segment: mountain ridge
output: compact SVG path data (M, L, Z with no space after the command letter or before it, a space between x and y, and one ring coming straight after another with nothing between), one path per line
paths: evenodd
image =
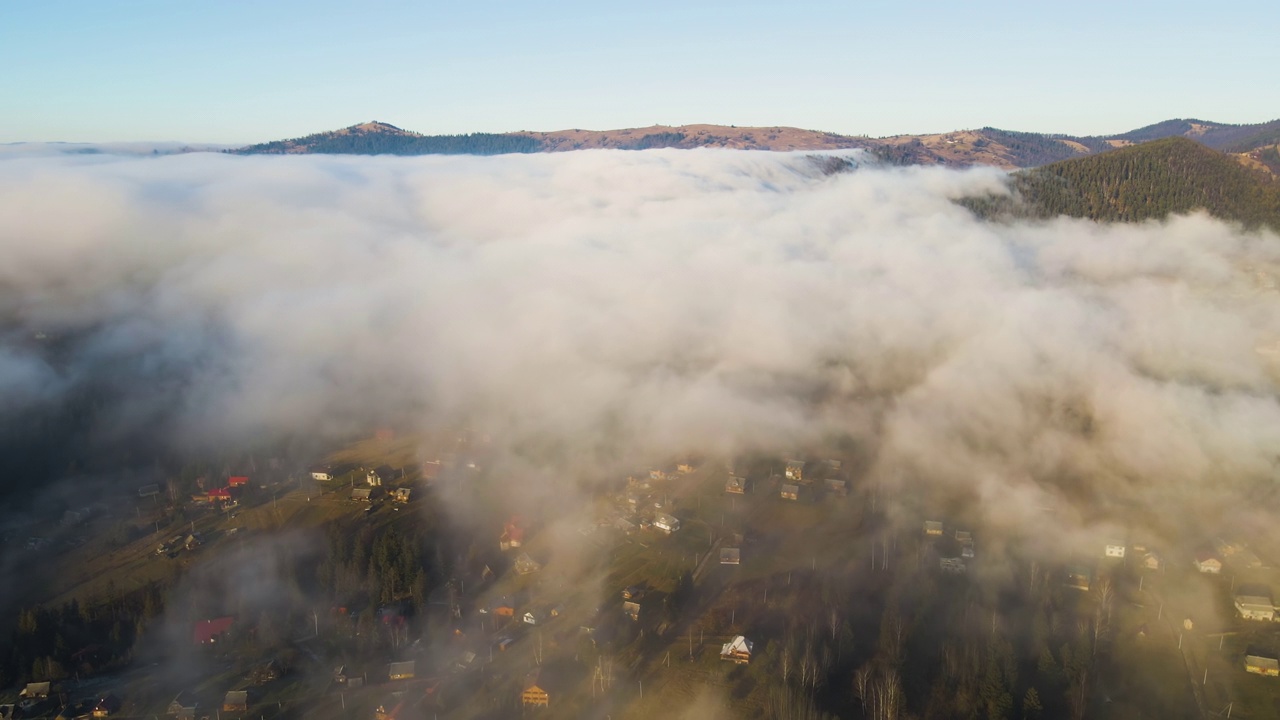
M813 151L861 148L874 153L889 163L905 165L993 166L1011 170L1032 167L1168 137L1187 137L1206 146L1238 155L1241 162L1266 167L1273 173L1280 172L1280 162L1269 163L1266 149L1280 144L1280 120L1250 124L1232 124L1194 119L1171 119L1114 135L1090 136L1025 132L990 127L929 134L899 135L873 138L783 126L747 127L701 124L675 126L657 125L601 131L576 128L554 131L525 131L447 135L425 135L376 120L306 136L251 145L227 151L236 154L474 154L479 155L569 151L586 149L721 148L784 151Z

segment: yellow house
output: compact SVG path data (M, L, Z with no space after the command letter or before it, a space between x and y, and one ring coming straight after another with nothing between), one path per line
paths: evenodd
M535 670L526 677L523 691L521 697L522 705L528 707L549 707L549 696L547 692L538 685L539 673Z

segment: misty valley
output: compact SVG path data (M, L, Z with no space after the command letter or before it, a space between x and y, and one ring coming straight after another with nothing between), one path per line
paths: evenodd
M10 237L0 272L0 619L0 718L647 718L898 719L1268 718L1280 716L1280 627L1273 593L1280 588L1280 247L1267 192L1235 216L1206 210L1182 188L1136 192L1116 217L1091 217L1051 173L1014 178L993 168L896 167L859 148L821 154L659 149L477 157L29 154L0 158L0 221ZM1201 172L1253 187L1215 159L1196 155L1161 188ZM1060 174L1084 184L1104 165ZM1166 142L1161 153L1200 152Z

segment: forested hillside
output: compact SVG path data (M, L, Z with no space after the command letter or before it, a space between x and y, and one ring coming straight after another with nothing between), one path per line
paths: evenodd
M1266 225L1280 229L1280 185L1265 174L1246 167L1231 157L1185 138L1172 137L1105 153L1063 161L1015 173L1010 178L1014 198L968 198L962 203L984 217L1051 217L1062 215L1105 221L1129 222L1163 218L1171 214L1205 210L1213 216L1255 227Z
M262 143L231 151L236 154L313 154L402 155L453 154L488 155L538 152L543 145L535 139L522 135L482 133L428 136L405 131L390 125L375 122L350 127L341 130L314 134L300 138Z

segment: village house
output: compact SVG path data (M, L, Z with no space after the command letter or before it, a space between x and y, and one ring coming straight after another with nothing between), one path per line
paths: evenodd
M671 515L664 513L656 513L654 521L654 526L659 529L669 534L678 531L680 527L680 523L678 519Z
M720 659L740 664L749 664L752 653L753 643L740 635L733 638L730 642L723 645L720 655Z
M939 562L941 571L950 574L962 574L967 570L962 558L953 558L940 558Z
M317 465L311 467L310 474L313 480L324 482L330 481L334 478L332 465Z
M1148 551L1142 556L1141 563L1141 567L1148 570L1159 571L1162 566L1162 558L1156 551Z
M805 462L801 460L787 460L785 467L785 476L787 480L794 482L799 482L803 480L803 474Z
M629 600L623 602L623 611L632 621L638 621L641 611L641 606L638 602Z
M782 499L795 501L798 500L799 490L799 486L794 484L782 484L780 492L780 496Z
M234 622L234 617L223 617L214 619L200 621L194 624L193 633L193 642L200 645L213 644L222 639L225 634L229 632Z
M1250 654L1246 654L1245 659L1245 668L1246 672L1265 676L1276 677L1280 677L1280 662L1277 658L1260 655Z
M229 488L223 487L225 488L217 488L210 490L206 493L207 501L210 502L224 502L233 500L232 494Z
M1110 544L1106 544L1104 548L1104 557L1115 559L1124 559L1126 552L1126 546L1122 544L1112 543Z
M109 693L97 699L90 714L94 718L107 718L119 712L122 705L120 699L113 694Z
M720 564L725 565L740 565L740 548L722 548L720 552Z
M531 625L538 625L543 621L544 617L543 613L540 611L531 609L525 612L522 617L522 621L526 624Z
M541 570L541 565L535 561L526 553L522 552L517 557L513 565L515 572L520 575L525 575Z
M738 494L745 494L746 479L738 476L731 476L726 480L725 489L725 493Z
M405 503L409 502L411 495L411 488L397 488L392 493L391 498L393 502L400 503Z
M248 476L230 476L228 480L228 487L233 489L246 487L249 481Z
M847 495L847 481L837 478L829 478L823 481L829 493L836 496L843 497Z
M172 715L179 720L192 720L195 716L198 705L192 693L188 691L182 691L172 700L167 709L167 714Z
M929 520L924 522L924 534L927 536L941 536L943 533L943 523L940 521L935 521Z
M1196 567L1199 572L1209 574L1220 574L1222 569L1222 561L1211 553L1203 551L1196 554L1194 561Z
M526 676L523 685L521 697L522 706L529 707L549 707L549 695L543 688L539 686L539 671L535 670Z
M391 662L388 667L388 675L390 681L413 679L415 676L415 661Z
M1080 565L1075 565L1067 568L1064 581L1064 585L1067 587L1088 592L1091 586L1093 577L1093 572L1090 568Z
M690 461L684 461L677 464L676 469L679 474L690 474L696 471L696 465Z
M1259 620L1271 622L1275 620L1275 609L1274 604L1270 596L1261 594L1261 589L1246 591L1242 588L1241 593L1235 595L1233 604L1241 618L1248 620Z
M397 717L404 704L404 691L398 691L391 693L382 700L375 709L374 720L396 720Z
M504 528L499 540L500 549L504 551L514 548L518 548L522 545L525 532L518 517L514 517L504 524Z
M27 684L23 690L19 692L19 697L25 699L43 699L49 696L51 689L51 682L32 682Z
M646 590L643 585L633 585L625 588L622 592L622 596L624 600L640 600L644 595Z
M234 690L226 693L222 707L222 711L227 712L245 712L248 708L248 692L245 690Z
M661 469L651 469L648 474L650 480L655 481L661 481L667 479L667 472Z
M353 501L366 502L370 502L372 498L373 487L358 487L352 489L350 497Z

